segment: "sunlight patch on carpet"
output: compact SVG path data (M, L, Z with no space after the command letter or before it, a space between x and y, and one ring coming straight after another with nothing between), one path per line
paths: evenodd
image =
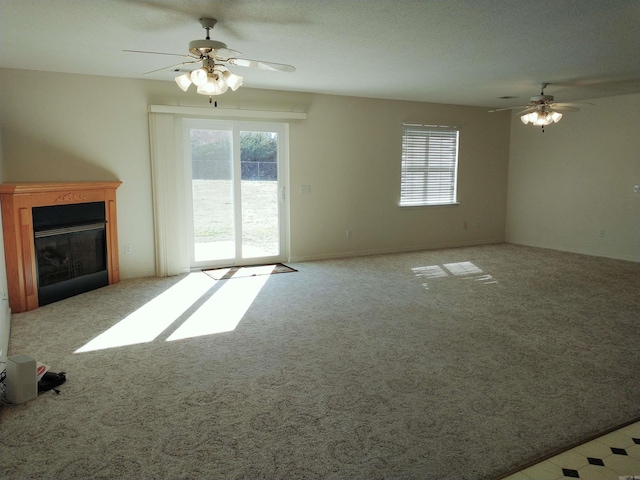
M443 266L453 274L458 276L461 275L480 274L484 273L481 269L471 262L469 260L464 262L460 262L444 264Z
M226 282L166 340L171 341L207 335L232 331L236 328L268 279L269 275L259 275L245 278L237 282Z
M429 266L419 267L412 268L412 270L417 277L427 277L431 278L444 277L449 276L440 266L436 265Z
M195 273L189 275L182 280L165 291L74 352L79 353L136 344L151 342L182 315L185 311L212 287L211 278Z
M491 275L487 274L480 268L470 261L448 263L440 265L435 265L416 267L412 268L413 273L419 278L437 278L455 276L466 280L470 280L484 284L496 284L498 283ZM429 289L428 283L422 283L423 287L427 290Z

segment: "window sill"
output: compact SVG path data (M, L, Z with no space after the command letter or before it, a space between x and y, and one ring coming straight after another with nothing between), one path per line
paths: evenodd
M410 209L423 208L444 207L454 207L460 205L459 201L453 203L439 204L417 205L406 205L408 206L398 205L399 210L400 209Z

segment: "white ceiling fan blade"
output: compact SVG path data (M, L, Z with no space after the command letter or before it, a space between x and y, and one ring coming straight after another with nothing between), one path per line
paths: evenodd
M526 114L531 113L538 110L538 106L535 106L527 108L526 109L517 113L517 115L521 116ZM522 107L517 107L520 108Z
M175 56L179 56L185 58L198 58L191 55L181 54L179 54L160 52L142 51L134 50L122 50L123 52L138 53L149 54L162 55Z
M154 70L143 73L143 75L145 75L153 73L160 71L169 69L183 65L188 64L192 64L197 63L200 61L198 60L193 60L195 61L184 62L164 67Z
M220 48L216 50L215 51L215 59L221 61L226 61L231 57L239 56L243 54L242 53L238 51L232 49L226 48Z
M290 72L294 72L296 68L290 65L247 59L234 58L230 58L224 61L227 63L237 66L261 69L273 71Z
M492 113L501 111L512 110L522 108L528 108L525 106L516 106L514 107L508 107L490 110L489 109L489 113Z
M549 110L553 111L557 111L564 112L562 111L571 112L575 112L580 111L580 109L573 106L569 106L568 104L553 104L549 106Z
M572 102L570 103L554 103L553 106L572 107L592 106L594 105L593 103L583 102L578 103Z

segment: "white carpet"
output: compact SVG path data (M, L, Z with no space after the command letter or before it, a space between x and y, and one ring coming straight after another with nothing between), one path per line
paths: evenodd
M24 404L0 409L0 472L3 479L166 478L300 478L491 479L576 442L640 416L640 335L638 327L640 265L633 263L509 245L488 246L293 264L298 273L217 281L201 273L171 278L128 280L13 317L11 354L26 353L68 375L59 395L50 392Z

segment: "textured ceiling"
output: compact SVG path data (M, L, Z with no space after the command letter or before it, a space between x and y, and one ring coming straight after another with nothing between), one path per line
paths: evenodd
M292 74L235 67L231 69L243 76L247 87L491 107L507 107L524 104L539 91L540 82L551 83L545 92L561 102L640 92L640 0L219 0L0 0L0 67L173 81L176 75L171 69L145 75L142 73L177 63L180 57L126 53L121 50L128 49L186 54L188 42L206 37L198 19L204 16L219 19L210 37L244 53L242 57L294 65L298 70Z

